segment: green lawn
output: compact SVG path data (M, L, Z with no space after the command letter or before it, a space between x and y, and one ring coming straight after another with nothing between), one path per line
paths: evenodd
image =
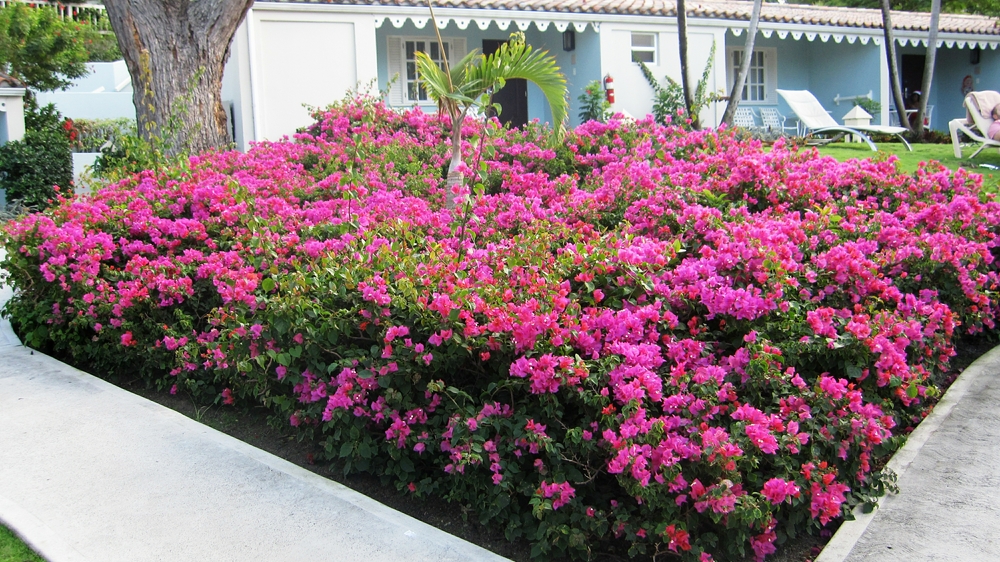
M46 562L40 557L36 554L6 527L0 525L0 562Z
M971 147L964 147L962 160L956 159L951 144L913 144L913 152L908 152L902 143L884 143L877 143L880 153L894 154L899 158L898 165L902 171L911 172L916 170L920 162L935 160L952 169L963 168L984 175L984 185L991 191L997 191L1000 183L1000 171L980 166L985 165L1000 167L1000 153L995 149L984 150L973 160L967 159L976 149ZM864 143L835 143L818 148L821 154L831 156L841 161L856 158L870 158L876 155Z

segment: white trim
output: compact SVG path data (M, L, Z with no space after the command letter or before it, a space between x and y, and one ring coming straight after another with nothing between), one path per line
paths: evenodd
M652 55L652 61L642 61L649 66L657 66L660 58L658 54L659 44L659 33L634 30L630 32L630 60L634 62L636 53L646 53ZM636 47L635 42L637 37L647 37L652 39L652 45L648 46L642 45Z
M259 95L259 86L257 83L257 72L254 71L258 64L256 52L255 21L255 7L249 9L245 18L248 42L248 58L250 62L249 66L250 98L252 113L252 124L253 140L257 141L261 140L261 106L263 101Z

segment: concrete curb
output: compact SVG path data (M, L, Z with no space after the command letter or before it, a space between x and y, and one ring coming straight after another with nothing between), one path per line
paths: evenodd
M88 559L58 536L51 528L36 517L16 504L0 495L0 523L7 527L36 553L50 562L88 562Z
M411 539L427 541L440 546L444 550L461 553L464 560L503 560L503 558L434 527L388 507L343 485L313 473L294 464L153 402L118 387L113 384L64 364L42 353L31 352L41 361L58 365L63 374L73 377L76 383L90 387L92 391L109 394L118 400L135 404L146 410L149 418L158 418L174 425L180 426L202 438L234 451L275 471L287 475L340 501L354 505L380 520L406 530L403 534ZM0 495L0 520L49 562L86 562L93 559L83 555L58 536L49 526L19 505Z
M989 371L1000 371L1000 346L994 348L979 358L961 373L932 411L910 435L902 448L896 452L887 464L887 468L893 470L901 478L927 442L950 416L954 409L981 375ZM878 508L869 513L864 514L860 505L854 511L855 520L844 522L814 562L843 562L847 558L878 512Z

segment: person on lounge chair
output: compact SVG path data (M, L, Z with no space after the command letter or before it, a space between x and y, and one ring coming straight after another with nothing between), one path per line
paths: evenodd
M987 134L989 138L1000 141L1000 104L998 104L992 109L991 116L993 121L988 130Z

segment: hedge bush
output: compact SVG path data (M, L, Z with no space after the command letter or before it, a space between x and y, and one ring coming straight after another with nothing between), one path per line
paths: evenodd
M398 115L368 98L331 107L293 141L255 145L248 153L206 154L160 173L144 172L84 199L71 199L5 228L6 268L18 293L3 309L29 344L69 356L99 373L138 373L161 387L230 402L264 403L324 448L326 459L349 471L369 471L406 493L439 495L472 508L482 522L532 542L535 556L669 553L686 560L728 560L751 552L760 560L788 537L817 530L883 493L893 479L880 468L938 394L928 378L946 367L957 334L993 329L997 303L996 234L1000 205L980 190L980 177L929 163L912 176L897 172L892 160L839 162L777 143L770 152L727 131L688 132L644 122L586 123L559 143L540 125L510 132L468 120L463 151L474 195L465 209L444 206L447 124L415 110Z
M6 200L37 209L44 209L55 198L58 189L72 191L73 169L68 122L61 117L52 104L39 108L29 100L25 107L25 134L22 140L8 142L0 147L0 189L6 190Z

